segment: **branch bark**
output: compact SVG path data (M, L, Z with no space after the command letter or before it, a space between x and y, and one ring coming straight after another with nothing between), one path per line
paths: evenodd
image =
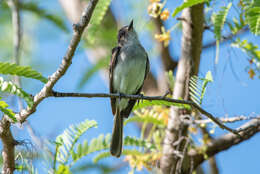
M182 98L187 101L189 97L188 85L190 76L198 73L200 58L201 51L202 47L202 39L204 16L203 12L204 4L200 4L183 10L182 18L186 20L181 21L183 26L182 45L182 53L177 69L175 87L174 85L173 99ZM178 151L183 152L185 151L184 147L185 141L177 147L172 144L177 141L181 138L186 137L187 131L187 126L183 124L179 117L183 114L190 114L186 111L172 106L164 141L163 150L163 155L160 162L160 165L162 172L167 174L171 173L173 174L181 172L181 173L185 173L183 166L178 164L183 160L178 157L174 155L174 151ZM181 170L177 169L177 165L181 167Z
M204 161L208 159L205 158L205 156L211 157L217 154L218 153L228 149L234 146L235 145L247 140L252 137L257 133L260 132L260 119L258 118L256 118L246 123L239 128L240 132L240 135L244 138L241 138L232 134L229 133L222 136L212 141L206 148L207 149L205 153L206 154L201 154L194 150L192 150L188 153L189 157L193 159L194 161L194 166L195 168L199 165Z
M11 132L10 128L10 124L12 124L5 118L9 117L4 115L0 123L0 135L3 145L2 155L3 159L3 163L2 174L13 174L13 173L15 169L15 146L17 143L14 139Z
M3 145L2 155L3 159L3 164L2 173L5 174L13 174L13 173L15 169L15 146L17 143L13 137L10 127L11 123L7 120L8 116L4 115L1 120L0 127L0 135ZM18 5L19 0L8 0L8 5L11 10L12 18L13 30L13 46L14 52L13 50L14 56L14 62L18 64L19 64L21 41L21 28L20 15ZM16 84L20 87L20 81L19 77L15 77L14 80ZM19 99L19 107L22 108L22 103Z

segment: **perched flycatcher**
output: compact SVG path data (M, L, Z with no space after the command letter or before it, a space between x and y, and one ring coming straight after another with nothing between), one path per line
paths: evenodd
M140 94L145 79L149 71L149 61L148 56L145 50L138 39L137 33L134 29L132 20L130 24L121 28L118 34L118 46L112 49L112 56L110 64L109 74L110 82L109 84L110 88L110 93L126 94L131 95L135 95ZM112 139L110 149L111 154L116 157L120 157L122 151L123 131L123 119L128 117L132 109L136 102L136 100L129 99L123 98L111 98L111 102L112 112L114 116L114 123L112 135Z

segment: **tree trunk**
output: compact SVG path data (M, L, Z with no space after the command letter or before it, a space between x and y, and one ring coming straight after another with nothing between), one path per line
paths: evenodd
M189 92L188 88L190 76L198 73L200 60L200 56L202 48L202 38L203 30L204 14L203 12L204 4L200 4L183 10L182 19L183 32L182 35L182 49L180 61L179 60L176 76L176 80L173 94L173 98L177 99L181 98L187 100L189 97ZM178 173L189 173L192 168L189 164L185 164L185 159L187 147L188 140L186 138L187 130L187 126L182 123L181 118L184 114L189 114L189 111L175 107L171 107L171 113L169 119L163 146L163 155L160 162L160 166L163 173L167 174L169 173L173 174Z

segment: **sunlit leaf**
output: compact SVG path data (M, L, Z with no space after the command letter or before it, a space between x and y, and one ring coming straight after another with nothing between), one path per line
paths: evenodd
M7 108L8 106L9 105L5 102L0 100L0 108L1 112L3 112L5 114L15 122L17 122L16 117L15 119L15 114L12 110Z
M182 108L190 109L190 106L186 104L182 104L170 102L161 100L151 100L153 101L145 100L140 100L139 103L137 102L134 107L133 110L141 109L142 108L152 106L158 105L165 106L174 106Z
M5 74L21 76L25 77L39 80L44 83L45 83L49 80L47 78L43 77L40 73L28 66L23 66L17 65L13 63L5 62L0 62L0 74Z
M25 100L29 108L30 107L33 105L33 98L28 94L20 88L10 81L4 81L4 80L1 76L0 78L0 91L5 92L7 93L16 95L20 97Z
M172 15L174 17L180 12L184 9L187 8L188 8L201 3L208 2L208 0L188 0L186 1L181 5L175 9Z

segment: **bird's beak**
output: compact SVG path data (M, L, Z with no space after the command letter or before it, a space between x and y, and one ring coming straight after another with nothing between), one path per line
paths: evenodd
M132 31L133 29L133 21L132 19L128 27L128 31Z

